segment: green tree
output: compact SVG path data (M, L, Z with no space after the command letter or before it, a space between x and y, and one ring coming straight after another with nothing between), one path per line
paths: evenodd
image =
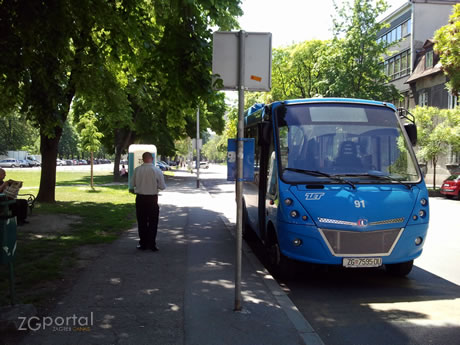
M60 158L72 158L78 156L79 153L78 148L79 140L79 136L74 125L72 123L70 117L65 123L63 128L63 132L61 140L59 141L58 150L58 154Z
M93 177L93 164L94 152L98 151L101 146L101 142L100 140L103 136L103 134L99 132L97 126L95 125L96 121L96 116L93 111L89 111L80 118L78 125L80 129L80 145L83 151L90 152L91 180L90 185L94 190Z
M82 98L84 107L82 114L92 109L102 117L98 120L106 126L99 126L106 133L114 133L114 138L122 142L130 142L122 135L125 131L132 137L131 130L136 126L149 129L144 125L158 120L155 135L164 140L158 133L168 135L168 130L175 127L185 128L187 110L196 109L197 99L207 100L212 93L210 65L212 50L210 44L212 26L228 29L236 26L235 16L241 15L240 0L223 0L218 2L206 0L182 0L171 2L159 0L121 0L108 2L104 0L56 0L42 1L38 0L22 1L5 0L0 3L0 31L2 35L0 43L0 106L2 113L19 106L21 110L40 130L40 147L42 155L42 172L37 200L51 202L55 200L56 160L59 140L72 103L75 98ZM138 123L133 107L148 104L141 93L148 94L151 90L155 91L151 96L157 118L153 118L146 113L141 114L146 121ZM131 103L130 98L141 97L143 102ZM158 139L157 143L172 142ZM148 84L141 81L152 80Z
M203 145L203 147L202 151L204 156L209 160L215 161L218 162L224 161L226 160L227 152L226 147L225 145L225 149L223 149L221 144L222 136L216 135L211 137L211 138L207 143Z
M417 106L412 112L415 117L418 130L418 143L419 149L417 152L417 156L425 162L431 161L433 168L433 188L436 188L436 167L440 155L446 153L448 149L448 146L452 139L452 129L449 125L449 121L447 121L447 111L439 109L435 107L421 107Z
M6 151L11 150L21 150L26 149L32 153L35 153L33 148L37 134L37 130L32 126L29 123L25 118L25 116L13 111L12 112L5 114L4 117L0 117L0 154L6 154Z
M434 49L439 56L443 71L449 78L447 85L450 91L454 94L458 96L460 91L460 4L453 5L453 13L450 17L449 24L445 25L435 32L435 44Z
M448 129L449 127L448 140L449 144L454 152L460 152L460 107L457 107L453 109L447 109L441 110L445 113Z
M300 98L310 98L325 92L324 85L322 81L322 74L320 62L321 57L324 53L327 46L327 41L312 40L314 41L307 41L284 48L275 49L273 52L272 71L272 80L271 101Z
M330 43L320 62L323 73L322 77L326 86L324 96L339 97L348 97L381 100L391 100L399 98L399 93L395 87L387 84L387 78L382 69L383 58L386 48L383 42L377 42L377 34L385 25L376 21L377 17L385 11L387 7L384 0L353 0L351 5L348 1L340 8L335 4L337 16L333 20L334 25L333 30L334 38Z

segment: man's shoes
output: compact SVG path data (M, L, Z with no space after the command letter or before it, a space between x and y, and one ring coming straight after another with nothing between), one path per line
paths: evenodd
M155 252L158 252L159 250L159 248L155 245L153 245L153 247L152 245L150 249Z
M146 247L139 244L135 247L139 250L146 250L147 248Z

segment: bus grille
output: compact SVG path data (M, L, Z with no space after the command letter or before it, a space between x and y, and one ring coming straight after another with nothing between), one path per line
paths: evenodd
M326 229L319 229L323 237L327 243L334 256L348 256L352 255L359 256L366 256L389 255L393 249L403 229L399 228L393 229L363 232L351 231L345 231Z

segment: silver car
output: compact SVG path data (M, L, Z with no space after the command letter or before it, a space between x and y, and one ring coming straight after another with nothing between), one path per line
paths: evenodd
M21 163L16 159L9 158L7 159L0 160L0 167L12 167L10 168L20 167L21 165Z

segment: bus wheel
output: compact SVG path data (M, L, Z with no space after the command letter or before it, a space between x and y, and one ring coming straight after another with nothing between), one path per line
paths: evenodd
M248 217L247 210L244 203L243 204L243 212L242 231L242 235L244 239L248 242L252 242L256 239L256 235L252 228L251 227L248 221Z
M281 253L278 242L275 241L267 245L268 260L270 268L274 275L280 278L288 278L292 276L293 269L292 264L288 258Z
M387 271L388 272L393 275L401 277L407 276L411 271L413 266L413 260L410 261L396 264L386 264L385 267Z

